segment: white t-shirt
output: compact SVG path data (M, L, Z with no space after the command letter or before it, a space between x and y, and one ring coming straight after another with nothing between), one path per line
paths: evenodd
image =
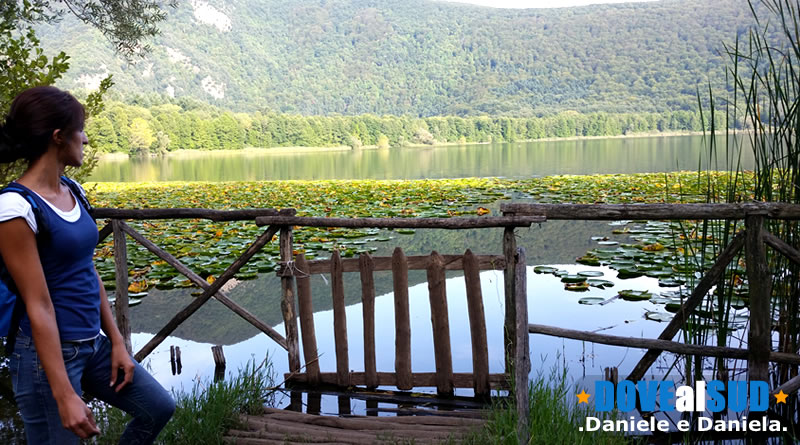
M4 222L16 218L23 217L31 229L34 233L38 233L38 229L33 210L30 204L20 193L11 192L0 194L0 222ZM67 222L76 222L80 217L81 212L77 197L73 196L75 204L73 208L66 212L61 210L45 199L36 194L58 215Z

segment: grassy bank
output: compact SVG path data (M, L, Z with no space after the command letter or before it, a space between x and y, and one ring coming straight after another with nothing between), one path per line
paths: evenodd
M263 405L273 405L272 388L274 384L271 363L267 357L260 365L250 362L236 374L216 383L195 381L191 389L174 394L176 405L175 413L155 442L160 445L197 444L211 445L223 443L223 434L232 427L237 426L239 414L253 414L261 411ZM130 417L118 409L96 402L92 407L96 421L102 433L95 443L101 445L118 443L121 435Z
M630 445L636 443L620 433L599 432L583 432L578 429L584 424L586 416L596 416L603 417L602 413L596 413L589 409L588 405L577 405L576 388L569 383L566 370L553 369L548 376L541 374L530 382L529 391L530 408L528 421L530 432L530 444L550 445L555 444ZM517 416L515 406L504 401L495 404L489 413L487 426L464 440L463 445L481 445L485 444L518 445L516 432L517 424Z

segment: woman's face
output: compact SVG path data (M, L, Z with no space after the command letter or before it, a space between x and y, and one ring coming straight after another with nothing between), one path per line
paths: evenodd
M83 128L70 132L66 133L64 144L61 149L62 160L66 166L78 166L82 165L83 159L83 146L89 142Z

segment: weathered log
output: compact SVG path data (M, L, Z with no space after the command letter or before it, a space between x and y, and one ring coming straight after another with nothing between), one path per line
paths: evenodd
M659 339L651 339L631 337L625 337L575 330L535 324L529 324L529 333L545 335L616 346L673 352L678 354L695 355L733 359L748 359L748 350L739 348L686 344L669 340ZM770 352L767 360L773 362L800 365L800 355L780 352Z
M409 429L409 424L419 431L442 432L452 431L454 427L468 427L481 426L483 422L470 419L462 419L450 417L443 417L444 422L401 422L395 421L396 417L391 420L381 420L374 418L360 417L341 417L313 415L305 413L272 408L265 410L264 420L268 422L274 419L288 421L303 424L335 428L346 430L364 431L377 430L381 431L404 430ZM390 419L386 417L382 419Z
M120 221L120 224L124 232L158 257L172 266L180 273L185 276L194 284L205 290L211 286L207 281L195 273L173 256L156 245L151 241L147 239L125 223ZM287 349L286 339L271 327L251 313L237 304L224 292L220 290L213 294L215 298L235 313L271 338L283 348Z
M140 220L167 219L208 219L214 221L232 221L253 220L258 217L267 216L292 216L296 214L296 209L284 209L280 210L272 209L214 210L199 208L165 208L141 209L99 208L95 208L92 215L97 219L117 219Z
M514 371L514 394L516 405L518 422L517 427L517 435L520 444L528 444L530 435L529 428L529 405L528 376L531 369L528 328L527 289L526 257L524 248L517 248L515 261L516 265L514 283L515 287L514 296L516 306L515 315L515 326L516 340L513 359Z
M489 382L489 369L488 348L485 317L479 270L476 256L468 249L464 255L464 273L471 337L473 370L475 378L473 388L477 397L487 397L490 391Z
M449 412L445 411L433 411L429 409L422 409L421 411L432 415L423 416L405 417L380 417L368 419L371 424L392 426L402 424L408 425L409 424L422 427L429 426L446 426L471 427L483 425L486 421L470 417L459 417L460 412L456 411ZM285 414L288 416L301 418L305 417L314 420L317 416L281 409L268 407L264 407L264 413L271 416ZM350 421L359 422L364 418L346 418L345 421ZM332 417L324 417L329 419Z
M403 390L410 390L413 386L411 364L411 340L410 315L408 289L408 266L406 257L401 248L397 246L392 255L393 288L395 315L395 370L397 374L397 388Z
M359 256L360 270L360 275L362 287L363 337L364 335L364 363L367 380L366 386L370 388L374 388L378 386L376 366L375 327L375 289L373 273L374 268L372 258L368 253L364 253Z
M114 236L114 245L115 279L116 283L114 309L117 327L122 335L128 354L132 353L129 302L128 293L129 281L128 282L127 247L125 234L122 228L123 221L113 220L112 225Z
M239 258L226 269L215 282L205 289L203 293L172 318L135 356L136 360L140 362L151 352L184 321L194 313L207 301L227 282L265 245L272 240L279 229L276 227L269 227L263 234L259 236L251 246L245 251L243 255Z
M497 255L477 255L478 266L480 270L503 270L505 267L505 257ZM430 265L430 255L423 256L414 256L406 257L407 267L408 270L427 270ZM312 274L318 274L329 273L330 269L330 259L314 260L308 262L309 266L307 273ZM442 255L444 266L446 270L463 270L463 255ZM387 271L392 270L393 265L391 257L373 257L373 271ZM355 258L342 259L342 266L343 272L356 272L360 271L360 266L359 259ZM277 273L279 276L295 273L283 266Z
M769 354L771 350L771 334L772 318L770 309L771 287L771 279L767 263L763 233L764 216L747 215L745 222L746 238L745 242L746 270L749 286L749 320L748 343L748 380L752 381L757 380L768 381L769 375Z
M223 347L222 345L216 345L211 347L213 359L215 363L214 376L214 381L220 381L224 379L224 375L226 367L226 361L224 356Z
M453 391L453 371L448 310L446 291L446 280L442 257L435 250L431 255L430 266L427 272L427 278L428 284L434 347L435 363L437 378L437 390L439 394L451 395Z
M723 250L707 273L702 277L693 291L659 336L659 340L672 340L684 324L690 314L703 300L708 292L718 281L722 277L727 266L735 257L744 245L744 231L736 234L727 247ZM650 350L645 353L626 379L633 381L641 380L644 375L660 354L661 350Z
M113 224L110 222L106 224L99 230L98 235L98 240L97 245L99 245L103 243L113 232Z
M300 328L302 332L303 350L304 358L306 366L306 372L309 377L309 383L313 385L319 382L320 367L318 361L318 352L313 313L313 306L310 279L310 275L302 272L308 270L307 261L303 253L297 255L295 260L296 268L300 274L296 276L296 281L300 319Z
M423 372L419 373L412 373L410 377L411 382L410 387L435 387L437 382L437 376L435 372ZM472 373L453 373L454 388L471 388L474 381L474 377ZM378 386L392 386L399 387L398 376L396 373L386 372L377 372ZM508 377L504 374L489 374L489 381L491 389L508 389ZM305 373L293 374L286 373L284 376L288 383L307 384L309 379ZM351 372L349 378L352 386L366 386L366 376L364 372ZM325 385L337 385L337 373L323 372L320 375L320 382Z
M787 258L796 264L800 264L800 252L776 236L770 233L765 231L763 235L764 242L779 252Z
M264 216L254 219L259 226L272 225L291 225L311 227L337 227L360 228L421 228L460 229L502 227L526 227L532 224L544 222L546 218L539 216L527 216L512 218L504 216L500 217L467 217L445 218L340 218L314 217L277 216Z
M743 219L749 215L760 215L770 218L795 220L800 219L800 204L751 202L747 203L725 204L708 204L704 203L690 204L544 204L510 203L501 205L501 211L505 215L511 213L518 217L525 215L542 215L549 220L625 220L632 219L655 220L700 220Z
M287 346L289 368L290 372L296 372L300 370L299 338L294 292L294 277L290 276L282 276L281 281L282 296L281 303L281 310L283 315ZM294 257L293 252L293 235L291 227L285 226L280 227L280 234L279 245L281 260L285 262L292 261Z
M337 385L344 387L350 386L349 375L349 355L347 331L346 312L345 297L343 283L343 277L341 267L341 258L338 250L334 250L332 257L330 273L331 273L331 281L333 305L334 327L335 346L337 367Z
M516 322L515 281L516 263L516 241L513 227L504 229L503 244L503 250L505 261L504 279L505 317L503 330L504 338L504 347L505 369L507 373L511 374L513 366L513 356L518 336L515 326Z

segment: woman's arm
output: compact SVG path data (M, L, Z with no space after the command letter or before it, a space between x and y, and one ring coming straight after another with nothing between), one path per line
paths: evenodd
M82 438L87 438L99 433L90 410L73 388L68 377L62 355L59 333L54 310L39 257L35 236L23 218L15 218L10 220L0 223L0 254L24 302L31 326L35 346L57 404L63 426Z
M100 304L101 328L112 343L112 353L111 362L112 366L110 386L113 386L117 380L118 370L122 368L124 375L124 380L114 389L117 393L132 381L135 367L131 358L126 348L124 340L113 318L108 299L102 280L96 270L100 291Z

